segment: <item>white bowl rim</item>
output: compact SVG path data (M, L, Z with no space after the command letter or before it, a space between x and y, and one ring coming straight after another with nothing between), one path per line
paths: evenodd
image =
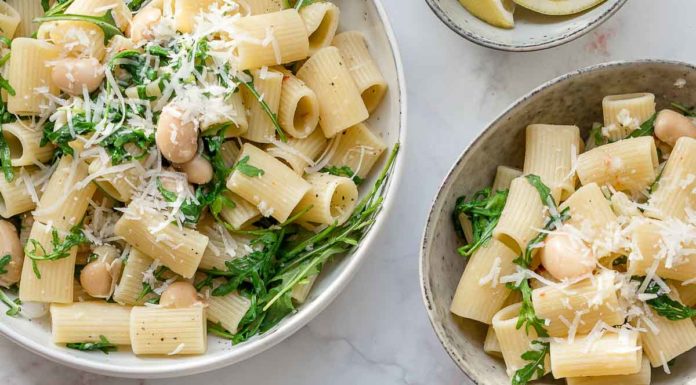
M315 300L303 307L301 311L291 316L273 332L250 341L224 354L199 361L174 360L169 364L156 367L124 367L111 363L95 361L70 355L59 349L51 349L20 334L4 323L0 323L0 334L21 346L52 361L77 369L104 375L131 378L167 378L192 375L218 369L250 358L274 346L289 337L323 311L344 289L352 279L367 256L368 246L374 242L382 228L394 202L394 196L397 192L402 177L406 146L407 110L407 98L405 78L398 44L386 12L380 0L369 0L374 4L390 46L395 66L398 85L398 94L400 111L398 133L399 152L387 182L382 208L373 225L350 258L344 270Z
M438 18L450 29L460 36L478 45L485 47L503 51L518 52L527 52L547 49L570 42L589 32L607 20L617 12L628 0L619 0L608 10L583 28L561 35L554 39L541 43L522 45L511 45L488 39L480 35L461 27L451 19L447 13L443 10L439 4L439 0L426 0L426 2ZM493 29L498 27L491 26Z
M467 361L459 359L458 355L446 342L447 335L441 325L435 320L434 313L430 305L433 301L430 288L431 284L430 280L426 273L426 252L430 247L429 233L436 214L435 210L437 203L443 199L444 188L451 183L464 158L481 139L488 129L502 121L509 112L540 92L550 87L579 75L607 68L630 66L644 64L665 64L685 67L696 71L696 65L676 60L654 59L639 59L637 60L620 60L600 63L581 68L556 77L543 83L531 91L515 100L499 115L487 124L464 149L441 183L431 205L423 232L419 257L419 274L422 299L431 325L441 345L453 361L471 381L478 385L478 380L471 375L471 368Z

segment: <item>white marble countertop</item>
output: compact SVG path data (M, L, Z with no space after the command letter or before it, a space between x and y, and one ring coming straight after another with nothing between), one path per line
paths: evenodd
M479 47L459 37L444 26L432 13L423 0L383 0L399 41L408 84L409 116L406 176L391 215L368 259L347 289L324 312L293 336L272 349L242 363L209 373L177 379L157 380L129 380L103 377L60 366L20 348L0 337L0 385L34 384L68 385L157 384L179 385L190 384L282 384L293 385L336 384L471 384L441 348L429 324L422 304L418 276L418 252L424 222L432 199L442 179L463 149L484 126L514 100L543 82L563 73L592 64L621 59L662 58L696 62L696 49L690 48L692 37L696 36L696 0L632 0L609 21L584 37L561 47L534 53L505 53Z

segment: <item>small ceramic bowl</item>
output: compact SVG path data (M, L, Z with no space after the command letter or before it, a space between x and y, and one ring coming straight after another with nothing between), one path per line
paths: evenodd
M355 1L347 0L332 0L341 10L340 30L357 30L362 32L369 43L369 48L387 81L389 89L378 109L374 111L368 122L376 134L381 137L390 150L396 142L401 142L401 151L385 187L383 207L374 224L358 247L350 254L325 267L306 301L299 309L297 313L287 317L278 325L263 335L234 346L228 341L210 335L207 354L193 356L161 357L138 357L126 349L106 355L98 352L83 352L52 344L49 317L33 320L6 316L0 305L0 333L21 346L54 361L79 369L112 376L142 378L156 378L188 375L220 368L248 358L270 348L291 335L311 320L330 304L347 285L363 261L368 257L370 245L376 241L379 229L385 222L385 218L393 205L398 182L403 169L403 149L406 132L406 89L397 45L384 9L378 0ZM361 196L372 186L378 172L374 172L361 187ZM379 170L387 159L384 155L375 169Z
M608 0L593 8L578 14L566 16L548 16L535 13L517 5L515 12L515 27L511 29L504 29L490 25L471 14L456 0L425 0L433 11L448 27L461 36L477 44L491 48L508 51L532 51L546 49L569 42L587 33L608 19L625 4L627 0Z
M534 123L577 124L586 136L593 122L602 121L601 99L606 95L647 91L655 94L658 109L664 108L674 101L690 106L696 104L696 66L684 63L663 61L634 61L602 64L582 69L554 79L534 90L514 103L485 129L462 154L443 182L432 206L425 229L420 257L420 275L424 302L432 325L443 346L454 361L477 385L501 385L510 383L502 360L487 355L482 349L487 328L484 324L458 317L450 313L449 307L466 261L455 250L463 243L454 232L451 215L457 197L462 195L471 196L474 192L491 185L497 165L521 167L523 163L525 126ZM696 381L696 367L689 365L696 357L696 351L691 352L677 360L670 377L661 370L653 370L653 384L669 385L684 384ZM534 384L540 385L561 384L566 382L550 380L548 376ZM674 85L679 78L687 81L681 88Z

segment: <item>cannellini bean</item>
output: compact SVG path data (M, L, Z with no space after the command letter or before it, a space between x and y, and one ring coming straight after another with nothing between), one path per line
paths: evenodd
M169 287L167 287L161 295L159 303L162 307L171 308L185 308L193 306L195 303L199 302L196 289L191 283L183 281L173 282Z
M559 280L576 278L585 274L592 272L596 264L596 259L592 251L587 247L583 241L572 237L566 233L559 232L555 232L548 235L541 251L541 262L544 268L555 278Z
M130 37L133 42L138 43L144 40L150 40L154 37L152 29L162 18L162 10L156 7L145 7L133 17L130 27Z
M84 290L91 296L97 298L108 298L112 294L119 276L121 267L120 260L116 260L119 254L118 250L111 246L105 245L96 248L93 253L97 255L97 259L85 265L80 274L80 283Z
M0 286L8 287L19 281L23 264L24 254L18 234L14 225L8 221L4 220L0 220L0 259L6 255L10 255L10 262L3 268L7 272L0 275Z
M198 129L195 123L189 119L186 121L183 120L183 114L181 108L170 105L165 106L159 118L155 137L157 145L163 156L170 161L174 163L185 163L193 159L196 154L198 146Z
M97 59L93 58L77 59L79 58L68 58L57 61L53 66L51 76L54 84L67 94L74 96L78 96L83 95L83 86L91 93L96 90L102 82L104 78L104 71L103 67Z
M655 121L654 132L658 139L672 146L674 146L678 139L685 136L687 137L696 138L696 126L690 118L685 116L680 113L667 109L659 111Z
M210 162L198 153L191 161L181 164L174 165L186 174L188 182L195 184L204 184L210 182L213 176L213 169Z

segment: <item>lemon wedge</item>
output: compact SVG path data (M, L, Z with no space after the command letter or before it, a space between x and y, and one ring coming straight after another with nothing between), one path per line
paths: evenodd
M523 7L542 14L549 15L568 15L578 13L593 7L605 1L606 0L512 0L517 4Z
M492 25L504 28L513 28L514 26L513 14L515 3L511 0L459 0L462 5L472 14L482 20Z

